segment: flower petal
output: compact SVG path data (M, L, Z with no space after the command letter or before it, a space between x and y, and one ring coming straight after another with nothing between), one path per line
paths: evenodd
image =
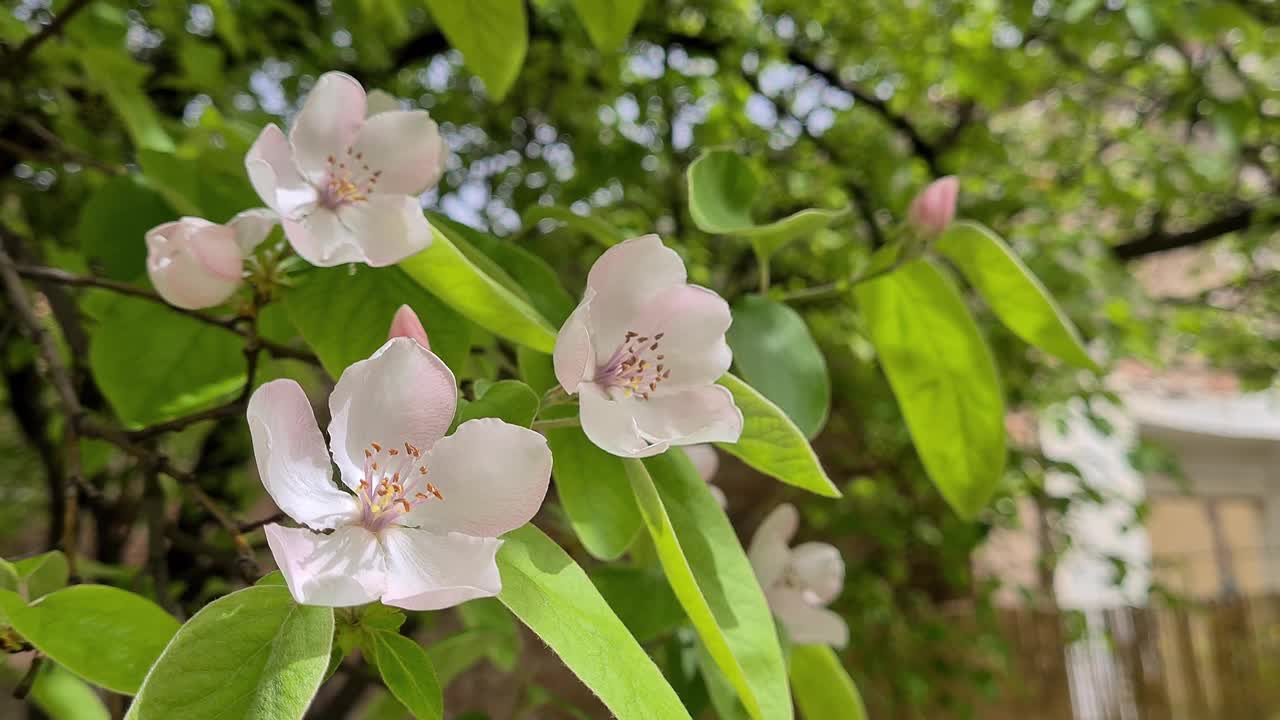
M292 147L297 168L314 186L322 183L328 171L328 159L342 154L353 144L365 120L366 110L366 95L359 82L342 72L327 72L318 79L298 114L290 131L289 142Z
M411 111L394 110L371 115L362 127L353 147L353 152L361 156L360 161L369 168L368 172L380 172L376 180L375 191L379 193L413 195L417 196L437 183L444 170L445 147L437 125L427 112L419 110Z
M623 457L648 457L662 453L671 445L667 442L650 442L642 437L637 427L635 418L636 408L642 401L634 398L612 398L594 383L584 383L579 386L580 402L580 420L583 431L594 444L609 453Z
M364 201L341 206L338 210L338 218L349 234L351 241L357 248L363 262L375 267L392 265L423 250L430 245L432 238L431 228L416 198L407 195L375 194Z
M927 237L935 236L944 231L954 218L959 188L959 179L954 176L945 176L932 182L914 198L908 210L908 222Z
M266 383L257 389L250 400L247 413L259 474L265 487L279 508L297 521L316 529L328 529L344 523L358 514L356 499L333 485L329 458L312 409L301 387L295 381L282 379Z
M702 385L654 395L634 404L635 422L641 436L651 442L667 442L674 446L713 442L737 442L743 429L743 415L734 402L732 395L726 388L718 385Z
M580 304L567 319L559 332L554 346L553 363L557 379L567 393L576 393L581 383L590 380L595 371L596 362L590 334L590 305L595 295L595 290L587 288Z
M280 221L279 216L272 210L265 208L256 208L240 212L231 219L227 224L235 233L236 241L241 251L242 255L247 256L270 234L272 230Z
M430 349L429 339L426 331L417 315L409 305L404 304L397 309L389 329L388 340L398 337L404 337L412 339L426 349Z
M845 572L845 565L839 550L830 544L819 542L807 542L793 548L789 565L790 570L812 595L814 600L823 605L829 604L838 596L843 587Z
M148 249L147 268L149 276L158 293L170 304L185 309L200 309L218 305L227 300L241 283L242 260L233 229L198 218L184 218L179 221L162 224L147 232L145 238Z
M610 248L596 261L589 273L587 286L596 293L591 312L591 329L597 357L608 358L622 341L627 331L653 296L662 290L685 283L687 276L684 264L678 254L664 245L659 237L653 234L627 240Z
M424 450L430 450L449 428L455 412L457 393L454 375L438 357L409 338L395 338L388 341L368 359L354 363L343 372L330 397L331 421L329 429L333 457L348 485L355 489L363 475L364 451L374 443L391 448L400 448L406 442Z
M298 172L293 161L293 152L283 132L272 123L263 129L246 155L245 161L246 171L255 190L266 205L283 215L291 213L299 206L315 201L315 193Z
M345 226L337 214L327 208L317 207L300 220L283 219L282 224L288 241L298 255L311 264L322 267L329 267L354 262L365 262L365 256L350 229Z
M646 337L662 336L657 352L664 356L662 363L672 373L659 387L658 393L713 383L730 369L732 353L724 336L732 320L729 305L713 291L695 285L680 285L660 291L646 303L639 317L632 321L632 330Z
M295 600L303 604L333 607L345 607L365 604L376 600L383 594L387 580L384 554L376 536L360 526L344 526L327 535L299 528L287 528L271 523L264 528L269 547Z
M775 588L772 592L766 593L771 608L781 622L791 641L796 644L818 644L829 645L839 649L847 646L849 633L847 624L841 616L823 607L816 607L807 603L799 592L788 588Z
M492 538L479 538L454 533L438 535L419 529L392 527L382 531L381 537L387 564L387 587L382 599L383 603L410 610L435 610L450 607L472 599L497 595L502 588L495 556L503 541Z
M433 499L420 504L397 522L402 525L416 525L433 532L455 532L478 537L495 537L528 523L538 511L547 492L552 464L552 455L544 437L536 432L491 417L464 422L453 434L437 442L426 462L428 474L420 483L430 481L443 497L442 501Z
M767 590L779 580L790 562L791 552L789 544L799 526L799 516L795 506L784 503L775 508L761 523L753 536L748 549L748 557L761 586Z

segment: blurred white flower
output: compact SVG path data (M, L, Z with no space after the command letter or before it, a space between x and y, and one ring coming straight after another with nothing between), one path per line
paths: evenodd
M842 648L848 643L848 628L843 618L825 607L839 595L843 586L845 566L838 549L826 543L810 542L791 548L789 544L798 528L799 513L791 504L782 504L767 516L755 533L748 551L749 558L774 614L778 617L792 641L798 644L824 644Z

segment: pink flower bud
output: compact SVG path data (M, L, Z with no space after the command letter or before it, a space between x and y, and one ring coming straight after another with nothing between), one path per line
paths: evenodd
M946 176L931 183L914 198L908 212L908 222L925 236L931 238L941 234L952 221L955 215L957 198L959 189L959 180L954 176Z
M414 311L407 304L400 306L394 316L389 331L388 339L399 337L404 337L416 340L425 350L430 348L427 332Z
M162 224L147 232L145 239L148 247L147 270L153 285L161 296L172 305L186 309L208 308L225 302L241 283L243 258L235 229L199 218L187 217L177 221Z

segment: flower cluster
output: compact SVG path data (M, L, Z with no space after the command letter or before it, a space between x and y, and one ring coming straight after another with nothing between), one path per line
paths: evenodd
M438 609L501 591L496 557L501 535L533 519L548 490L553 457L542 434L492 418L467 421L448 434L457 406L457 385L452 371L430 349L428 334L412 309L403 305L392 319L388 341L373 355L346 368L329 397L328 446L303 389L293 380L273 380L255 390L246 409L259 475L268 493L297 526L266 525L267 541L291 592L302 603L345 607L377 601L412 610ZM436 125L424 111L401 110L389 95L366 92L353 78L337 72L321 76L286 134L273 124L264 128L244 160L249 179L266 207L241 212L225 224L187 217L147 232L148 272L159 294L176 306L194 310L226 303L242 282L244 262L278 223L295 253L313 265L391 265L427 247L432 235L418 197L440 179L446 150ZM560 330L553 355L555 375L564 393L578 398L581 429L598 447L624 458L643 458L683 445L708 482L719 464L711 442L735 443L743 431L743 416L729 391L717 383L733 361L725 336L732 320L729 305L715 292L689 283L683 259L653 234L613 245L591 267L582 301ZM785 504L764 522L749 553L772 607L795 641L844 645L848 633L839 617L822 607L839 592L844 567L835 548L815 542L788 549L799 518L794 508ZM922 233L940 233L954 209L954 183L943 182L924 192L912 207L910 221ZM724 494L711 487L723 507Z
M223 226L197 217L163 224L147 232L148 273L157 291L171 304L188 309L210 308L228 300L241 283L244 260L278 223L296 254L314 265L327 266L356 262L377 266L392 265L428 247L432 232L419 203L419 196L438 182L444 168L445 147L436 124L424 110L404 111L386 93L367 94L356 80L338 71L320 76L286 136L275 124L266 126L244 159L248 177L266 207L242 212Z

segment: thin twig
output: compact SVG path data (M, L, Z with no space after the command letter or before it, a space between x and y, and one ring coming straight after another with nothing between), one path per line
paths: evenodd
M242 317L221 318L201 311L178 308L171 305L160 296L150 290L126 283L87 275L79 275L55 268L15 264L16 272L23 277L48 281L70 286L98 288L160 304L175 312L205 323L247 337L247 332L242 326ZM298 360L319 366L319 360L313 353L259 338L258 345L274 357Z
M246 405L244 397L239 396L234 399L221 405L129 432L127 437L136 441L141 441L153 438L160 435L185 429L200 422L216 420L235 415L243 411Z
M22 700L26 698L30 693L41 669L44 661L44 655L40 653L36 653L32 659L31 663L26 673L15 687L12 694L15 699Z
M69 581L74 584L79 582L77 549L79 545L78 521L79 511L79 488L84 483L79 442L79 435L73 424L69 424L65 431L66 459L64 463L63 491L64 499L64 512L62 549L67 559Z
M89 4L90 0L72 0L50 23L35 34L29 37L15 50L9 55L6 70L8 75L17 72L33 52L42 44L58 34L66 23Z
M165 536L166 524L164 495L154 468L148 467L144 469L144 493L143 498L146 508L148 566L152 576L155 595L158 603L167 610L173 612L173 605L169 592L169 579L166 540Z
M891 264L875 271L821 285L796 290L781 294L778 299L786 302L823 300L838 297L858 285L891 273L906 263L909 258L900 258Z
M240 524L239 529L241 533L248 533L258 529L266 525L279 522L283 520L287 517L283 512L278 512L261 519Z

